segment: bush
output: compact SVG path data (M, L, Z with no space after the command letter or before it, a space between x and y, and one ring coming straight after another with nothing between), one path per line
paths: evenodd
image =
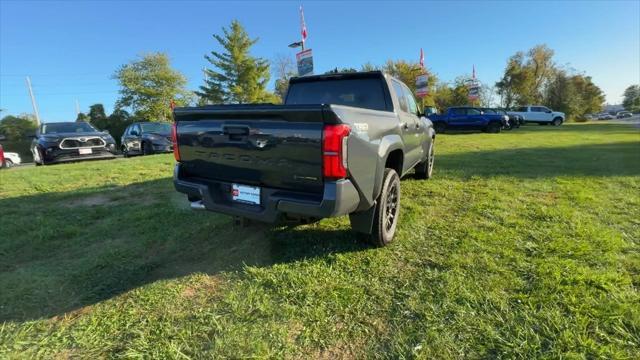
M14 152L19 154L23 163L29 162L33 162L33 158L32 154L30 150L31 139L22 139L20 140L2 141L1 143L5 152Z

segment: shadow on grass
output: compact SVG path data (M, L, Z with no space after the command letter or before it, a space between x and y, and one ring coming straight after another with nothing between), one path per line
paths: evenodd
M640 175L640 142L620 142L616 143L579 145L560 147L540 147L487 150L439 155L435 155L437 172L443 170L457 177L466 178L474 176L510 176L520 178L544 178L562 176L594 176L601 177L624 176L635 176Z
M349 230L319 230L317 224L299 227L252 224L247 227L235 227L230 217L208 212L194 212L189 209L186 198L174 191L170 178L123 186L83 189L81 193L58 193L19 197L0 200L0 227L3 237L0 247L0 321L23 321L59 315L102 301L156 280L176 278L194 273L217 274L241 269L246 265L259 267L329 256L330 254L358 251L369 248Z
M607 133L609 136L613 134L639 134L639 124L611 123L582 123L578 124L574 123L559 126L541 125L531 123L523 125L519 128L510 130L502 130L502 134L490 134L498 137L503 136L506 134L521 135L535 133L578 133L588 134L599 133ZM447 130L443 135L448 136L453 135L484 134L482 130Z

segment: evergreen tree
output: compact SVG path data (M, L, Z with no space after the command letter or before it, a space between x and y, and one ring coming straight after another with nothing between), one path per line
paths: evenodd
M223 48L222 52L213 51L205 57L215 69L205 69L206 77L205 83L196 93L201 99L200 103L251 103L277 101L275 95L265 90L270 77L268 60L254 57L250 55L250 49L259 39L251 39L240 23L235 19L231 24L229 29L223 28L223 36L215 34L213 36Z

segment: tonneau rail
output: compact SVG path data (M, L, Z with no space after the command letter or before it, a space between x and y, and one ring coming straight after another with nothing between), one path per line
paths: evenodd
M340 124L341 122L337 115L333 111L330 104L294 105L250 104L239 104L237 105L213 105L197 107L179 107L174 109L174 119L182 121L190 121L205 120L214 115L216 119L253 120L276 120L292 122L319 122L329 124Z

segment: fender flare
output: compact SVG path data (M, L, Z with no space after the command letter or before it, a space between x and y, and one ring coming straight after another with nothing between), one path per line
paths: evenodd
M380 141L380 145L378 149L378 160L376 168L373 190L373 200L377 199L381 191L384 174L385 164L390 153L396 150L401 150L403 154L403 162L405 153L404 144L400 135L393 134L382 137ZM397 175L402 176L402 173Z

